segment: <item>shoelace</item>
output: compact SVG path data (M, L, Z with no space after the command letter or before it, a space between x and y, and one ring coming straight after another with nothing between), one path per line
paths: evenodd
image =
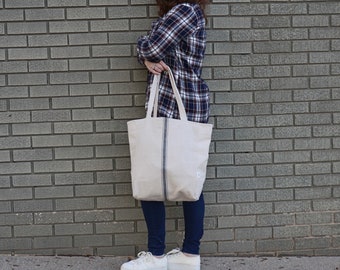
M173 256L178 255L182 252L181 251L179 248L176 248L170 251L165 255L169 256Z
M149 252L142 251L137 254L137 256L138 258L132 261L131 262L135 264L140 264L151 259L153 255Z

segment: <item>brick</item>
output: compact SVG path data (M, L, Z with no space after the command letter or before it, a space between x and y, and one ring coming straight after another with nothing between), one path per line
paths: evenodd
M13 153L13 160L16 161L25 161L48 160L52 160L52 151L49 149L38 149L28 150L24 150L20 149L22 150L14 150Z
M147 15L147 11L145 6L133 6L121 7L117 6L119 7L108 8L108 18L133 18L146 17Z
M244 79L242 80L233 80L232 82L232 86L233 90L253 90L253 91L269 89L269 79Z
M292 115L268 115L264 116L257 116L256 119L256 125L260 127L277 126L288 126L293 124L293 119Z
M53 248L72 247L72 237L70 236L55 236L51 237L37 237L33 239L33 247L37 249L42 248Z
M242 18L243 17L216 17L214 18L213 19L213 24L215 29L218 28L230 29L231 28L250 28L251 26L251 19L246 17Z
M34 172L38 173L51 172L67 172L72 171L72 162L70 161L40 161L38 162L34 162Z
M94 57L100 57L105 56L109 57L116 56L130 56L131 54L131 47L128 45L104 45L102 46L93 46L92 49L92 53Z
M71 96L75 96L94 95L103 95L108 94L108 85L106 84L96 84L92 83L91 85L70 85L70 92Z
M26 72L28 71L27 66L27 62L25 61L18 61L14 62L4 62L0 63L0 67L2 71L2 73L17 73Z
M34 214L35 224L49 224L54 223L52 224L64 223L68 223L73 222L73 214L70 210L69 212L46 212L36 213Z
M71 84L84 83L88 83L89 81L89 74L86 72L69 72L67 73L54 73L50 75L50 80L51 84Z
M254 43L254 53L286 53L291 51L291 48L290 41L259 41Z
M86 0L48 0L48 7L71 7L82 6L86 6Z
M296 239L295 243L296 245L296 249L312 249L316 247L321 248L327 248L331 246L331 239L326 237L322 238L315 237L311 238L308 238Z
M295 195L296 199L314 199L329 198L333 195L330 193L332 193L330 188L305 188L303 189L296 189L295 191Z
M269 25L270 27L271 28L278 28L289 27L291 26L290 17L288 16L280 16L277 15L273 16L262 16L254 17L253 20L253 27L256 28L268 28Z
M330 141L330 139L326 138L320 138L314 139L316 138L312 138L308 139L300 139L294 140L294 148L298 150L307 149L311 150L312 149L329 149L331 144Z
M214 44L214 52L217 54L250 54L252 50L251 47L251 43L218 43ZM232 70L232 68L228 68L231 70Z
M242 253L255 252L255 241L247 241L241 240L243 241L221 241L219 242L218 251L224 253L233 253L237 252Z
M16 47L23 47L27 46L27 40L26 36L0 36L0 41L1 47L13 48ZM20 56L24 56L23 52ZM13 52L13 49L10 50Z
M13 86L20 85L43 85L47 83L47 78L46 74L22 74L18 75L10 74L12 75L8 75L8 84L11 85L15 85Z
M68 94L68 87L63 85L57 85L49 86L51 85L47 86L31 86L30 89L30 96L33 97L49 97L54 96L52 97L63 96L67 96Z
M275 130L275 137L278 138L284 138L303 137L310 137L311 133L311 131L310 127L277 127Z
M254 117L250 116L240 116L238 117L228 117L220 118L222 117L217 118L217 127L220 128L228 128L253 127L255 126L255 122Z
M12 10L6 9L8 10L1 10L0 13L0 21L6 21L4 22L15 21L23 21L24 17L24 14L22 10Z
M306 29L273 29L271 33L272 39L275 40L292 40L307 39L308 37L308 30Z
M61 47L51 48L51 58L72 58L89 57L90 55L90 51L89 47L85 46L80 46L82 47L77 46L73 46L71 47Z
M75 120L100 120L111 119L111 113L110 109L76 109L72 111L72 119Z
M270 251L278 251L291 250L294 244L293 240L287 239L288 240L284 239L275 239L273 240L261 240L257 241L257 250L261 252Z
M272 229L271 229L267 227L265 228L239 228L235 229L235 236L236 240L250 240L263 239L267 239L272 237Z
M126 0L115 1L109 0L90 0L90 6L98 6L96 5L101 6L101 5L106 6L112 6L127 5L128 3L128 1Z
M64 110L47 110L45 111L33 111L32 114L32 121L35 122L45 122L64 121L70 121L71 119L70 111Z
M31 61L29 64L29 71L32 72L46 72L51 71L55 72L60 71L66 71L68 70L68 66L67 61L63 60L44 60L40 61ZM40 41L39 44L41 45Z
M52 226L50 225L28 225L24 226L14 226L14 236L16 237L20 237L39 236L51 236L52 234Z
M219 153L220 152L225 152L229 153L238 152L252 152L254 151L254 147L253 142L249 141L243 141L241 142L217 142L216 145Z
M66 185L85 184L93 184L94 180L93 174L91 173L59 173L55 175L55 184L58 185Z
M296 216L296 220L297 224L315 224L330 223L332 219L332 215L329 213L324 212L320 212L318 213L302 213L304 214L298 213Z
M241 16L246 15L265 15L269 14L269 5L267 4L258 4L254 3L256 4L245 4L231 5L231 9L230 11L231 15Z
M105 235L96 235L98 236L93 235L91 236L75 236L74 239L74 244L77 248L77 246L81 247L88 246L112 246L112 238Z
M221 228L225 228L244 227L248 227L255 226L256 224L256 217L254 216L234 216L230 217L219 217L218 220L218 227Z
M303 200L303 201L294 200L294 201L275 202L274 205L275 213L284 213L303 212L307 212L311 211L311 205L310 201Z
M46 59L48 58L47 53L47 49L45 48L18 48L16 49L9 49L8 52L9 56L8 56L10 60L31 60L42 59ZM12 75L17 77L19 75ZM26 79L28 79L27 75L26 74Z
M129 196L130 197L101 197L97 198L97 205L99 209L111 209L113 205L116 208L124 208L133 207L134 205L134 200L133 198Z
M258 214L265 214L272 213L273 209L272 208L272 203L243 203L241 204L237 204L235 208L236 214L237 215L246 215L253 214L251 215Z
M113 185L107 185L109 184L105 185L98 185L88 186L90 185L79 186L75 188L75 194L78 198L78 196L82 197L87 196L102 196L113 195Z
M258 65L265 65L269 63L269 57L265 55L236 55L238 56L233 55L231 58L231 62L233 66L239 66ZM218 61L214 61L214 63L216 62ZM226 62L225 60L224 63Z
M4 138L0 138L0 148L3 149L14 149L23 148L27 148L31 147L30 137L6 137Z
M32 22L16 23L12 22L14 23L8 23L7 26L8 30L8 34L32 34L47 33L47 24L44 22Z
M104 70L108 69L108 64L106 59L80 59L78 60L71 60L69 61L70 65L70 70Z
M39 187L35 188L35 198L39 199L54 198L63 198L72 197L74 196L73 187L71 186L59 186L57 187Z
M242 179L237 179L236 182L236 189L241 190L247 190L247 189L251 190L260 189L273 188L274 184L272 183L274 182L273 179L269 178L244 178Z
M93 225L91 224L59 224L55 226L55 234L58 235L74 235L89 234L93 234Z
M286 3L281 3L279 4L271 4L270 7L270 14L293 14L291 15L298 14L307 14L307 5L303 3L290 3L284 4Z
M311 14L329 14L340 13L340 9L337 3L335 2L330 2L326 3L310 3L309 6L309 10Z
M294 41L293 42L293 52L306 51L310 51L308 52L315 51L327 51L330 49L330 45L328 41L326 40L305 40L301 41L298 40Z
M288 176L286 177L277 177L275 180L275 186L279 188L299 187L309 187L312 185L312 181L311 176L296 176L290 177L292 176Z
M51 8L47 9L29 9L25 10L25 19L29 21L35 21L39 20L44 21L61 20L65 19L65 17L64 10L60 9L56 9Z
M258 217L258 221L257 224L258 226L280 226L285 225L283 226L293 225L294 223L294 215L290 214L271 214L269 215L262 215ZM274 227L274 231L276 228Z
M254 76L257 77L267 77L265 78L272 77L282 77L289 76L290 74L290 67L286 66L272 66L268 67L254 67Z
M9 162L10 160L10 152L8 151L0 151L0 161L3 162Z
M96 160L76 160L75 163L75 171L88 171L107 170L112 170L113 168L112 160L108 159L100 159Z
M129 156L129 149L127 146L123 145L124 146L100 146L96 147L96 157L116 157ZM98 144L97 142L96 144Z
M90 222L94 221L97 222L106 222L113 221L113 210L94 210L92 211L76 211L75 214L75 221L78 222ZM112 226L113 228L114 224L110 223L106 223L104 224L97 224L96 227L97 228L101 225L105 225L102 227L106 227L106 225ZM131 223L120 223L123 224L128 225Z
M273 176L292 175L293 173L293 166L289 164L284 165L282 164L278 165L257 165L256 168L256 175L259 176Z
M125 82L130 80L130 73L127 71L118 71L114 72L108 71L97 71L92 72L92 80L94 83L113 82Z
M311 76L324 75L328 75L330 74L330 70L329 65L325 65L319 64L321 65L312 65L294 66L293 68L293 72L294 76Z
M280 140L269 140L257 141L256 144L256 151L273 151L288 150L292 150L293 148L293 144L292 140L287 139L284 139Z
M93 7L89 8L77 8L67 9L66 11L66 15L67 19L71 20L74 19L96 19L105 18L105 8L99 8L101 7L96 8Z
M40 7L44 7L45 5L44 0L33 0L28 2L24 0L13 0L11 1L5 1L5 8L29 8Z
M71 137L68 135L47 135L45 136L36 136L32 139L33 145L33 147L44 147L63 146L70 146L71 144Z
M39 98L35 99L29 99L25 98L27 99L16 99L10 100L10 110L29 110L48 109L49 107L49 103L48 99Z
M134 232L134 223L132 222L116 222L112 223L104 223L96 224L96 231L99 233L108 233L112 234L117 233L123 233Z
M16 187L24 187L43 186L50 186L52 182L51 180L51 176L50 175L46 175L40 174L42 175L14 175L13 178L13 186ZM35 203L34 201L31 203ZM40 201L36 202L39 203L39 202Z
M16 239L14 238L12 239L2 239L1 243L0 244L0 250L6 250L10 251L15 249L16 250L27 250L32 249L32 242L31 238L20 238Z
M69 37L69 44L73 46L73 45L77 45L96 44L106 44L108 39L106 34L100 33L85 33L81 34L70 34Z
M271 154L267 153L255 153L253 154L235 154L235 164L241 164L239 165L246 164L262 164L271 163L272 159Z
M56 134L71 133L86 133L93 132L93 123L89 122L63 122L61 123L54 123L54 131Z
M67 199L56 199L56 210L66 211L75 210L84 210L93 209L94 207L94 198L69 198Z
M314 174L312 173L319 174L323 174L330 173L331 169L331 164L329 163L311 163L307 164L297 164L296 167L296 174L300 175L303 174Z

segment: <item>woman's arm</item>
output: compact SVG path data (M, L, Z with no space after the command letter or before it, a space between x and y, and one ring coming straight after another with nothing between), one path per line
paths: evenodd
M185 38L195 31L197 23L197 17L193 7L185 4L181 4L176 6L168 12L165 16L164 20L160 26L148 36L142 37L138 39L137 47L137 51L139 59L144 60L144 65L146 60L154 63L158 63L164 58L167 53L167 51L171 49L183 39Z

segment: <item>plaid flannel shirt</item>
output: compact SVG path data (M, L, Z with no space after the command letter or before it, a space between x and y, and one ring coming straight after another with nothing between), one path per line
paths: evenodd
M151 30L148 35L140 37L137 44L137 51L138 61L144 65L144 59L153 62L158 62L163 60L172 70L187 113L188 120L198 122L207 123L209 115L209 89L205 82L201 79L202 67L206 43L205 19L199 5L195 4L183 3L175 6L165 15L152 23ZM164 71L161 75L158 105L158 116L174 118L179 118L179 113L168 75ZM148 72L147 102L148 100L150 88L153 78L153 74Z

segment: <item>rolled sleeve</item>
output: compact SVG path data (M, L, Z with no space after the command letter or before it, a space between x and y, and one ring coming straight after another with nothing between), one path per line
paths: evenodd
M179 4L172 9L167 13L163 19L163 22L159 24L158 28L152 31L149 36L139 37L137 44L137 48L138 58L140 62L146 60L154 62L159 62L166 56L167 52L176 46L181 40L186 38L195 31L197 24L197 17L193 9L190 5L183 4Z

